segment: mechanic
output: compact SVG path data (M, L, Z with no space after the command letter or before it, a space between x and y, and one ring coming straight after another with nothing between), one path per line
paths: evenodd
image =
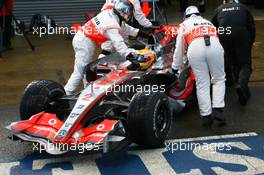
M216 29L211 22L201 17L199 10L196 6L189 6L185 12L184 22L180 24L180 27L178 33L176 45L176 49L174 54L173 59L172 69L170 70L172 75L177 75L183 63L183 58L187 50L187 56L191 67L194 73L196 80L197 95L200 111L200 113L203 125L208 126L214 121L218 124L225 124L225 119L223 115L225 104L224 97L225 99L225 82L224 59L224 51L219 41L217 34ZM211 82L213 86L213 90L212 101L211 100L210 92L210 88Z
M1 50L8 50L12 49L11 45L12 27L11 22L12 24L12 20L13 4L13 0L1 0L0 3L0 20L1 36Z
M67 95L72 95L78 87L84 77L84 72L85 66L91 62L92 58L96 45L101 45L104 41L110 40L117 51L121 56L125 57L132 62L132 65L135 64L132 60L134 57L135 50L127 47L122 36L121 37L120 33L125 33L132 36L137 36L140 31L130 26L125 22L129 21L133 14L133 5L129 2L125 0L120 0L114 5L114 9L105 10L101 12L95 17L90 20L83 26L81 28L73 38L73 46L75 53L75 61L74 70L70 78L65 86L65 90Z
M224 34L219 36L220 41L224 48L225 52L225 62L226 66L227 78L228 82L232 85L233 81L235 82L240 104L242 105L246 105L250 96L250 91L248 85L249 80L252 72L251 52L253 44L255 41L256 31L254 18L248 9L243 5L232 0L225 0L223 4L216 9L216 13L212 19L212 23L217 27L223 27L225 28L230 27L231 31L231 34Z
M134 17L140 25L147 28L152 26L152 23L147 19L145 15L142 11L140 1L138 0L127 0L132 3L134 7ZM98 58L101 58L107 55L110 55L113 48L111 41L107 41L101 45L102 51ZM113 9L114 3L119 0L106 0L106 2L102 8L101 10L103 11L109 9ZM127 43L128 40L128 36L123 35L124 38ZM143 32L139 34L141 34L141 35L145 35L144 34ZM131 26L135 27L134 25Z

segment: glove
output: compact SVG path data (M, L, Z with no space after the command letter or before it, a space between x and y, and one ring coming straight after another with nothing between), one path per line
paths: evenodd
M140 68L140 64L138 63L134 54L131 53L127 55L126 58L128 60L132 63L130 64L132 65L128 66L129 71L130 70L139 70Z
M132 61L131 62L136 60L135 55L133 53L129 53L126 57L126 60Z
M157 27L153 26L149 26L151 27L145 27L140 30L139 31L137 36L144 38L148 38L150 34L154 32L155 29L156 31Z
M160 22L156 21L151 21L153 27L154 26L160 26Z
M147 32L145 32L141 30L139 30L137 37L146 38L150 37L149 36L149 33Z
M177 79L179 74L178 71L178 70L172 68L168 70L167 75L169 77L175 79Z

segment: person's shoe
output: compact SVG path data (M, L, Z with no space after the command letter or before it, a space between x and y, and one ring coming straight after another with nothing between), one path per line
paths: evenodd
M202 126L206 127L210 127L213 121L212 122L212 118L211 115L206 115L208 116L201 116L202 124Z
M240 87L239 87L236 89L237 91L239 103L243 106L247 105L248 100L249 96L245 94L247 93Z
M224 108L213 108L213 114L212 116L214 125L221 126L226 125L226 120L224 116Z

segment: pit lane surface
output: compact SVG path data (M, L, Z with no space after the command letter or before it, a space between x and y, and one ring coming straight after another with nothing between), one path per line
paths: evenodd
M163 174L182 174L186 173L193 174L246 174L264 174L264 140L263 136L264 132L264 86L263 79L264 73L263 50L264 46L263 42L264 36L263 32L264 27L264 23L257 24L257 40L254 47L253 63L254 71L251 79L252 93L252 99L247 107L243 107L238 104L236 95L234 90L228 90L226 101L227 103L226 116L228 120L228 126L221 128L208 129L201 127L199 119L199 115L196 107L190 109L174 118L173 126L171 131L170 138L175 140L174 149L182 143L200 143L196 149L185 150L165 151L165 148L154 150L140 150L140 148L129 148L119 153L113 153L102 156L101 154L80 154L72 153L61 156L52 156L45 154L34 153L32 144L25 143L13 142L7 139L8 131L3 127L18 119L18 106L13 104L18 104L22 91L29 82L36 79L50 79L55 80L63 84L72 71L73 55L71 40L66 40L61 37L40 38L32 40L38 49L34 54L28 50L23 38L14 38L15 50L5 53L3 58L0 61L1 66L0 73L0 138L1 142L0 151L0 174L67 174ZM231 150L218 151L215 153L209 151L200 145L210 145L217 142L219 145L228 143L232 146ZM209 136L198 139L196 137ZM191 138L187 140L183 140L183 138ZM215 135L225 135L218 137Z
M198 115L197 107L194 107L176 116L175 116L170 136L171 140L164 148L152 150L143 150L139 147L131 146L120 152L103 155L98 153L77 154L76 152L67 154L62 156L51 156L44 153L41 154L34 150L32 144L16 142L7 139L8 131L3 127L18 119L18 106L0 106L0 113L1 126L0 137L1 141L0 160L0 170L1 174L182 174L186 173L193 174L258 174L264 174L264 136L264 126L263 128L264 118L263 116L264 110L263 106L264 102L264 88L260 87L252 87L252 99L247 107L240 106L237 102L236 94L232 90L228 90L226 116L228 120L227 127L210 129L201 127ZM215 152L214 147L216 143L219 146ZM220 147L224 147L223 151Z

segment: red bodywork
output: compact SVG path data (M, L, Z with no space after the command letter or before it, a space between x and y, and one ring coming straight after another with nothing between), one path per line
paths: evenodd
M45 138L52 142L57 143L63 143L63 142L59 142L55 137L57 133L62 126L63 122L59 120L55 114L46 113L42 112L31 117L31 119L14 123L11 124L10 129L17 132L18 133L24 133L37 138ZM117 120L105 120L100 123L92 126L91 127L83 128L79 125L78 129L74 131L78 131L80 135L78 138L74 138L73 136L65 142L64 143L70 144L89 143L103 143L104 141L105 136L111 131L118 122Z

